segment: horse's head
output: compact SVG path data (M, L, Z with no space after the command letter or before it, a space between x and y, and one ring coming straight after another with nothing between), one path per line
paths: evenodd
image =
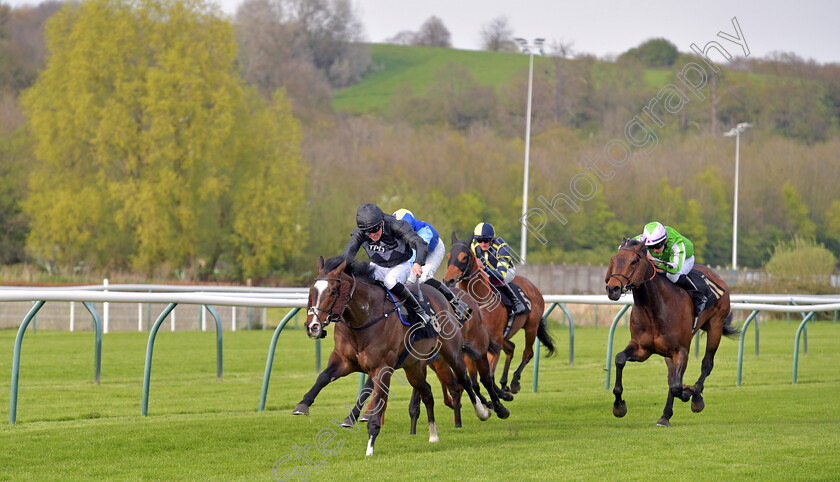
M452 244L449 252L447 255L448 265L447 270L443 278L443 282L450 287L470 276L477 268L477 263L473 254L468 240L458 240L453 231L451 240Z
M311 339L324 338L327 334L325 327L333 321L338 321L347 305L352 294L354 284L348 276L343 273L347 264L346 260L328 272L325 269L323 257L319 257L318 275L310 289L305 326L307 334Z
M647 257L647 248L643 242L638 240L632 240L625 238L620 245L617 253L611 257L610 264L605 279L607 296L613 301L618 300L621 295L653 278L648 273L656 274L652 263Z

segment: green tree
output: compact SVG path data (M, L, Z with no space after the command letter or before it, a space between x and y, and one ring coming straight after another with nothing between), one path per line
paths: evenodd
M784 224L785 234L792 236L796 235L808 239L813 239L816 234L816 225L810 218L808 208L795 186L788 181L782 186L782 203L784 215Z
M710 165L696 178L696 184L704 187L698 193L699 197L698 201L701 212L702 221L707 229L707 241L702 253L704 262L710 265L728 265L731 254L732 229L731 224L732 216L731 205L728 201L728 194L721 179L718 169Z
M250 89L244 89L235 66L236 47L232 28L216 9L198 0L156 0L126 1L93 0L66 5L47 25L50 61L34 86L25 93L23 103L38 143L36 153L40 161L32 169L29 197L23 207L34 222L28 244L37 255L54 255L58 263L71 264L83 259L95 265L140 269L151 272L160 267L182 270L191 276L212 273L220 259L242 264L235 272L243 276L263 276L286 261L298 243L267 239L285 235L288 208L276 205L281 201L300 205L304 202L296 189L285 199L276 169L290 169L281 180L302 186L306 175L300 165L299 136L281 95L276 99L273 113ZM255 203L265 203L272 214L255 225L242 222L240 215L258 215Z
M669 67L675 63L679 55L677 48L673 43L663 38L656 38L647 41L621 54L620 58L632 58L638 60L648 67Z

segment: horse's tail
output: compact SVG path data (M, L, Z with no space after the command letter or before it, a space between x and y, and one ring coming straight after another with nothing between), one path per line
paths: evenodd
M488 350L488 354L495 356L499 355L501 351L501 346L497 343L493 337L490 337L489 341Z
M470 359L474 360L478 360L481 358L481 354L476 350L470 342L463 342L463 351Z
M548 351L546 356L551 357L555 352L555 348L553 339L547 330L547 321L544 317L543 319L541 319L539 324L537 333L537 337L542 344L546 347Z
M732 325L733 314L730 310L730 312L724 321L723 325L722 334L728 337L733 338L740 336L740 330L736 327Z

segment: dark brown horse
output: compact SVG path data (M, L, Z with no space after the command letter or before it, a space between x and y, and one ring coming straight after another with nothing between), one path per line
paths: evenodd
M517 275L513 280L526 294L531 302L531 309L529 313L516 316L509 332L505 335L505 331L508 321L508 313L501 301L499 293L492 287L487 275L479 267L478 262L467 240L459 240L452 232L452 245L448 254L448 267L442 281L451 287L456 284L479 303L484 321L490 336L497 340L502 340L502 347L506 355L505 367L499 383L502 390L516 394L520 389L520 375L534 354L533 347L534 340L538 338L547 349L547 356L551 356L556 349L542 317L545 305L541 292L526 278ZM520 329L524 329L526 346L523 352L522 360L512 377L510 388L506 387L510 365L516 347L510 340ZM494 354L490 359L490 370L494 374L500 356Z
M461 328L462 337L465 342L470 344L479 355L476 361L465 355L464 360L470 373L476 394L483 403L487 403L479 393L476 377L476 372L480 377L481 384L485 386L491 398L490 404L499 418L504 419L508 418L510 413L502 404L498 397L499 389L496 385L493 374L491 370L488 356L498 356L501 347L491 338L484 324L483 317L480 307L474 299L458 288L452 288L453 294L467 304L471 310L470 315ZM454 420L457 429L462 426L460 409L462 390L458 384L450 367L442 360L436 358L428 364L435 372L441 382L443 390L444 403L455 411ZM414 389L409 407L409 411L411 418L411 435L416 433L416 422L420 413L420 402L419 393ZM456 391L451 391L454 386Z
M701 265L693 266L723 290L723 294L714 305L702 312L694 326L694 308L691 298L687 292L668 280L664 274L658 273L648 255L646 246L641 241L624 239L616 254L612 256L605 279L607 295L612 300L617 300L624 293L632 289L634 303L630 318L631 339L626 348L615 356L616 374L613 412L616 417L622 417L628 412L623 398L622 371L627 361L644 362L654 353L664 357L668 368L668 394L662 417L656 423L660 426L669 426L675 397L686 403L690 398L692 412L701 412L705 406L702 395L704 382L713 369L715 353L719 345L722 335L734 336L739 333L731 324L729 286L710 269ZM683 377L687 364L691 339L701 329L707 333L706 351L702 363L700 376L694 386L683 385Z
M338 255L324 263L323 258L319 260L317 278L310 290L307 315L305 325L308 337L315 339L323 337L325 327L333 321L337 321L334 335L335 345L326 368L318 377L315 384L294 410L294 414L305 414L322 388L332 381L357 371L370 375L365 391L370 392L375 409L368 423L368 442L366 455L372 455L375 441L380 431L381 421L379 414L385 407L392 375L395 369L403 368L410 384L418 391L426 407L429 423L430 442L438 442L434 416L434 404L430 386L426 381L422 362L436 354L449 364L459 383L467 392L474 405L476 414L482 420L489 418L490 413L476 397L464 363L460 330L448 303L440 292L426 285L421 286L423 295L430 301L442 326L440 337L417 340L409 346L410 332L421 326L416 324L409 328L402 324L394 309L394 304L386 300L386 290L373 281L373 270L369 263L350 260ZM353 425L363 402L357 402L349 418Z

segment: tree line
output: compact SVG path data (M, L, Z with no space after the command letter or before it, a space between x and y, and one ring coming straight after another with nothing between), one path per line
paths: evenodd
M500 87L482 85L463 68L452 64L436 74L436 82L427 92L400 91L386 113L355 117L332 112L329 95L377 68L363 37L363 28L347 0L246 0L231 19L200 0L143 0L136 2L88 0L71 4L47 3L21 10L0 6L0 247L0 263L31 261L54 273L88 269L144 272L156 277L177 274L189 279L306 278L320 255L334 255L345 246L358 204L374 201L387 211L407 208L436 227L446 242L453 231L463 239L479 221L490 221L515 249L519 247L527 73ZM840 257L840 197L837 193L840 114L840 66L815 64L787 53L764 59L742 59L726 65L705 87L706 102L690 102L677 118L658 131L660 146L618 170L615 178L598 184L596 194L564 223L554 220L546 225L546 245L529 240L529 263L604 264L622 237L638 234L645 223L654 219L673 226L693 240L701 263L729 265L732 239L734 143L720 134L737 122L751 121L756 127L740 138L739 266L762 267L778 243L797 236L816 240ZM582 158L594 156L659 90L646 79L654 65L665 83L671 82L681 66L693 59L659 39L642 44L611 62L573 53L569 44L555 44L535 66L532 121L530 203L563 190L582 168ZM448 31L439 19L429 19L418 31L392 41L424 45L448 41ZM482 32L488 49L510 51L512 33L503 18L492 21Z

